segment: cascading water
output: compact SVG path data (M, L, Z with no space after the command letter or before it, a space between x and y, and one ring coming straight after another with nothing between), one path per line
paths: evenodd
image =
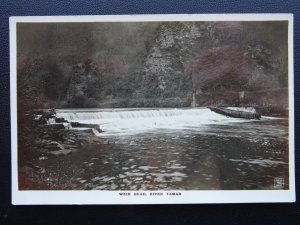
M56 110L57 117L62 117L69 121L93 124L99 124L101 129L107 134L127 133L148 131L155 129L167 129L171 130L178 129L199 129L201 125L210 124L216 124L220 123L246 121L244 120L229 118L213 112L206 108L196 108L178 109L173 109L100 109L61 110Z

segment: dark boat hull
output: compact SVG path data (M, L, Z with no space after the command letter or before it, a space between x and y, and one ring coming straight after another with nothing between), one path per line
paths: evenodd
M257 113L248 112L235 110L227 109L225 108L209 107L210 110L219 114L224 115L230 117L236 118L253 119L260 119L261 117L261 115Z

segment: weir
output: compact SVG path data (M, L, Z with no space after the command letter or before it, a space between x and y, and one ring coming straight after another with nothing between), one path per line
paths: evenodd
M241 120L227 117L214 112L207 108L174 108L146 109L136 108L134 109L83 109L77 110L61 109L56 111L56 116L63 118L71 122L78 122L88 124L95 124L99 125L104 134L110 133L122 133L139 132L156 129L166 129L170 130L179 129L199 129L202 125L209 124L221 124L231 122L240 122L245 120Z
M200 116L204 114L209 112L209 110L205 108L191 109L180 109L174 108L176 109L110 109L105 109L101 111L93 110L85 109L87 110L57 110L56 115L65 119L69 121L86 120L97 119L95 120L110 119L121 119L144 118L154 118L165 117L188 116Z

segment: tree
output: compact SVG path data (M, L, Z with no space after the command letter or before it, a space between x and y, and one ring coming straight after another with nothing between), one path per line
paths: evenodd
M226 46L224 47L220 47L205 51L195 56L185 64L185 74L191 78L193 86L193 88L204 95L211 97L209 98L215 97L219 100L223 99L226 102L232 104L238 104L237 99L241 92L246 91L253 91L272 86L271 82L269 82L266 76L250 56L248 56L246 51L239 47L235 46Z
M208 90L218 88L229 88L236 91L240 91L245 89L247 84L249 80L253 79L257 76L259 72L256 66L252 60L247 56L243 50L237 47L227 46L225 47L221 47L206 51L197 55L188 62L185 67L185 75L191 76L193 87L197 89Z
M21 165L25 162L29 152L33 150L33 145L39 132L34 120L34 110L40 108L43 103L43 96L41 93L40 83L35 79L34 75L39 69L40 63L37 61L29 60L23 57L18 57L17 66L17 112L18 134L18 159Z

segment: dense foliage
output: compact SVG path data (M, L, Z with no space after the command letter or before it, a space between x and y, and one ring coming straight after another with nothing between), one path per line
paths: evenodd
M175 107L190 106L192 93L196 92L198 105L246 105L287 107L287 23L283 22L164 22L162 23L82 23L17 24L18 60L18 82L28 88L18 87L19 98L32 98L27 101L18 101L20 109L30 108L73 107Z

